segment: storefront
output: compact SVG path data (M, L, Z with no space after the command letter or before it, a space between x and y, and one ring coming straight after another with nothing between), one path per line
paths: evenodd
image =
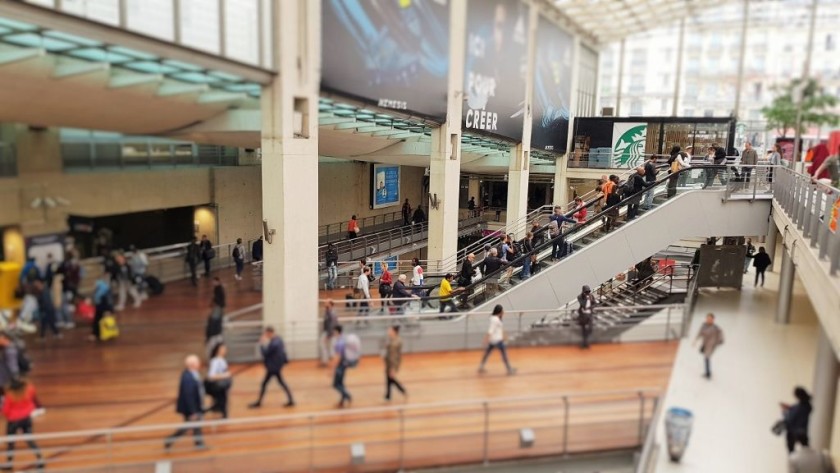
M667 153L674 144L682 147L693 146L695 155L705 155L708 147L712 145L723 146L728 150L734 146L735 122L734 118L658 117L587 117L576 119L574 123L574 137L569 167L631 168L643 163L646 155Z

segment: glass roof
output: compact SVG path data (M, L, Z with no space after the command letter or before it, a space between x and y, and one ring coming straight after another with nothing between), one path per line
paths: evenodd
M126 69L140 73L161 75L168 79L186 83L207 84L212 88L233 92L246 93L253 97L259 97L261 88L258 83L245 81L242 77L221 71L206 69L200 66L181 61L164 58L143 51L110 44L58 31L47 29L31 24L0 17L0 43L18 47L42 49L52 54L90 62L107 63L114 67Z

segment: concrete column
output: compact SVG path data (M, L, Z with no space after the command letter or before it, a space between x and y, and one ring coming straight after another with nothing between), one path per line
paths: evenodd
M780 324L788 324L790 321L790 314L792 299L795 266L792 258L793 248L788 251L787 246L783 244L782 253L782 263L780 275L780 284L778 292L776 322Z
M821 325L814 371L814 379L812 391L813 401L813 411L810 418L809 431L811 446L816 450L830 449L831 444L837 394L838 375L840 377L840 364L830 341Z
M521 239L529 227L525 221L527 214L528 186L529 180L533 100L533 88L535 69L536 35L539 18L539 10L532 7L529 11L529 22L525 100L525 112L523 118L523 127L522 142L511 149L511 157L509 165L506 222L507 231L514 234L517 239Z
M263 216L271 232L264 246L263 297L263 319L266 324L274 326L285 338L289 356L296 358L316 357L318 326L318 274L317 267L318 215L318 103L320 76L320 0L301 0L277 2L272 13L276 44L272 47L278 69L282 71L269 86L264 87L261 100L262 118L262 192Z
M461 153L461 123L464 94L464 67L466 16L466 2L450 2L450 57L447 100L447 121L440 127L432 131L430 175L428 260L441 262L429 265L431 270L444 271L456 270L456 262L459 209L458 211Z
M569 155L567 154L557 158L555 166L554 188L553 205L564 205L569 202L568 193L568 187L567 171Z

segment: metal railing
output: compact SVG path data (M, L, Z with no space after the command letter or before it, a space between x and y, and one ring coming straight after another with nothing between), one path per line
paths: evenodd
M395 227L412 225L413 211L409 218L409 223L406 224L401 210L377 215L364 217L357 219L358 224L361 231L360 235L369 234L391 229ZM348 232L349 219L343 221L321 225L318 227L319 244L324 244L349 239ZM425 214L428 215L428 208L423 206ZM469 215L472 217L477 215Z
M277 469L282 464L281 471L353 471L357 468L392 470L460 464L487 464L498 461L543 456L558 456L576 453L641 449L659 401L658 389L644 388L635 390L583 393L559 393L548 395L493 398L381 407L183 423L8 436L0 441L23 443L31 439L38 443L48 471L108 472L123 468L150 472L155 466L173 471L196 471L211 467L216 471L241 471L244 464L251 470ZM201 428L209 452L192 452L192 439L184 438L164 457L163 438L180 428ZM17 466L34 464L34 451L20 448L14 456ZM520 443L521 429L530 429L537 441L530 445ZM351 456L353 446L362 446L364 454Z
M787 168L776 168L773 177L773 194L780 207L784 210L806 239L810 239L810 247L818 249L818 258L829 262L829 272L831 276L836 276L840 267L840 234L837 229L840 218L840 190L822 182L813 180L810 175L797 173Z

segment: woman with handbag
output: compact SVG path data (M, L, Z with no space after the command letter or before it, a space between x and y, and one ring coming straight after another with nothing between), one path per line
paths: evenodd
M232 377L226 360L227 348L223 342L215 346L212 352L207 375L205 382L205 392L212 397L213 401L212 406L207 411L217 412L221 413L223 419L228 417L228 393L232 385Z
M381 273L379 287L379 293L382 300L382 312L385 312L386 307L390 305L387 299L391 297L392 289L393 279L388 267L388 263L384 261L380 263Z

